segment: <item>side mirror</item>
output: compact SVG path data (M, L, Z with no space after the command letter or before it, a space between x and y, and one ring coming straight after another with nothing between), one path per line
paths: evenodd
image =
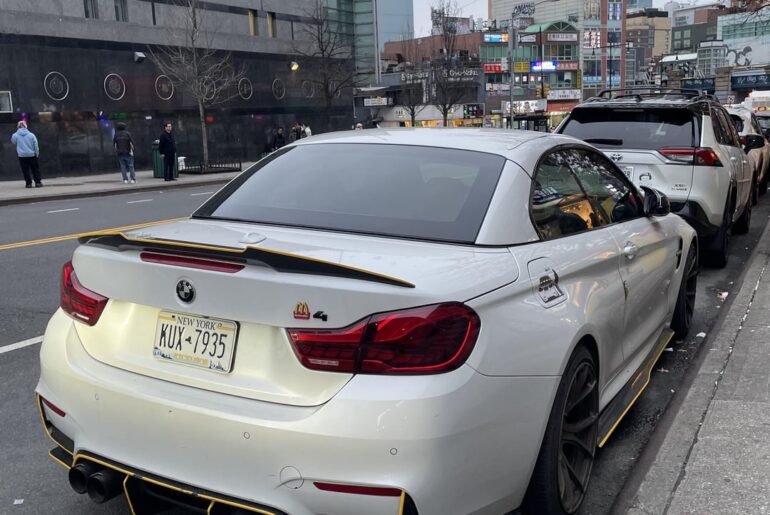
M643 206L645 216L649 217L654 216L665 216L670 213L671 209L670 202L666 195L655 189L642 186L641 189L644 194L644 201Z
M762 136L754 134L747 134L746 137L746 143L744 149L747 152L753 149L757 149L763 147L765 143L765 138Z

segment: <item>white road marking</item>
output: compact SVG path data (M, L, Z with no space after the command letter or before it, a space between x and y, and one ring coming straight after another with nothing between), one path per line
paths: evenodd
M143 200L127 201L127 204L139 203L150 202L154 199L141 199Z
M67 208L69 209L64 209L47 211L46 213L49 214L67 212L72 211L76 211L80 209L81 208Z
M208 195L215 193L213 192L203 192L199 193L195 193L189 195L191 196L195 196Z
M6 353L36 344L41 343L43 339L43 336L40 336L33 338L5 346L0 347L0 354Z

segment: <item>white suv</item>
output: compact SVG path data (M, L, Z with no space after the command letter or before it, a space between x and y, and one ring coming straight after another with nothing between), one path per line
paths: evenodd
M754 166L754 180L756 187L752 200L754 205L757 205L758 195L766 193L768 188L768 169L770 166L770 144L765 140L764 145L760 148L751 149L748 154ZM758 135L764 138L763 132L756 117L751 110L741 106L742 107L728 107L727 110L736 126L739 133L739 138L744 146L747 142L747 136L751 134Z
M751 215L751 196L754 185L752 165L746 151L764 145L764 139L749 134L745 147L741 146L737 130L729 115L716 99L693 90L642 91L636 88L625 90L602 91L599 95L577 106L556 130L561 133L579 138L598 147L615 162L637 186L654 188L666 194L671 202L671 210L684 218L695 228L703 242L700 246L703 258L712 266L723 267L727 264L730 229L739 235L748 231Z

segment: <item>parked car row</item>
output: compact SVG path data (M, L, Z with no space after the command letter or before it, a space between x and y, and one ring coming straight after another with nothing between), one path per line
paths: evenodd
M670 194L680 213L686 203L711 236L750 215L751 175L734 127L716 102L681 99L647 109L650 100L593 101L577 109L564 127L587 140L538 132L471 129L411 129L352 131L305 138L270 154L219 191L187 220L130 231L87 235L62 271L61 306L48 325L42 346L37 400L45 430L56 444L49 454L66 467L73 490L99 503L124 495L134 513L156 513L181 504L211 514L386 515L504 514L523 506L531 515L576 514L585 498L595 456L649 382L653 366L670 341L688 334L695 308L699 243L694 229L671 211Z
M596 146L606 153L637 186L654 188L663 192L670 199L672 210L690 223L698 233L703 261L715 267L724 267L728 262L730 233L742 234L748 232L753 205L759 196L767 191L770 145L763 135L755 116L750 111L739 108L728 110L714 97L692 90L677 90L651 91L647 88L633 88L606 92L576 107L557 128L556 132L576 137Z

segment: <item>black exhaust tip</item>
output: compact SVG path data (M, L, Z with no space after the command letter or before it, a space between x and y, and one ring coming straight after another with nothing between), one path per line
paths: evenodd
M89 476L99 471L102 467L89 461L82 461L71 467L68 473L68 478L70 485L75 492L79 494L85 494L87 491L87 484Z
M105 503L123 492L122 485L125 475L109 469L104 469L89 476L87 482L87 492L91 500L98 504Z

